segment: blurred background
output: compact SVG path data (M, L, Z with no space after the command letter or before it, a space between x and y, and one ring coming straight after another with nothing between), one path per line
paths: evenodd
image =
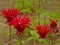
M1 9L4 9L2 8L7 9L11 7L14 8L14 7L17 8L22 12L28 14L26 15L30 15L30 13L32 13L34 20L35 18L34 26L36 26L38 22L37 18L41 18L39 19L42 24L44 24L44 21L41 20L44 20L44 16L46 16L46 21L47 19L46 24L49 23L48 18L58 19L58 25L60 25L60 0L0 0L0 12L1 14ZM0 16L0 45L2 45L6 42L8 42L9 36L9 27L6 23L6 21L4 17L2 16ZM16 40L18 39L16 35L15 37L15 35L15 31L12 26L12 30L14 30L12 32L14 32L14 33L12 33L12 41L12 45L19 45L17 44L20 42ZM23 45L32 45L33 42L26 42L28 43ZM36 16L39 15L41 17ZM58 38L60 38L59 36ZM17 41L18 43L16 43Z

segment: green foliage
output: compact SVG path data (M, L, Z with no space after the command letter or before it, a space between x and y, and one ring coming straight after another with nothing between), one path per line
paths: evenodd
M46 39L39 39L38 41L42 42L40 43L46 43L44 44L49 45L50 40Z
M56 5L56 7L60 8L60 3L59 1Z
M20 40L17 40L16 44L17 42L17 45L20 45Z
M60 45L60 38L59 38L55 41L56 43L56 45Z
M30 31L31 34L34 39L36 40L40 37L39 36L36 30L32 31Z
M36 13L37 12L43 13L47 11L41 8L39 9L40 8L36 9Z
M2 45L4 44L0 42L0 45Z
M60 19L60 14L58 14L57 12L51 12L49 10L48 11L43 8L36 7L36 5L39 5L39 4L37 0L35 0L36 5L35 4L33 4L33 0L18 0L17 4L15 5L16 8L20 9L20 11L26 13L26 12L31 12L31 9L34 9L35 12L40 13L40 15L41 15L40 18L39 18L41 22L40 23L44 24L44 19L43 18L44 18L44 15L46 15L48 18L53 18L53 19L56 19L57 18L57 19ZM27 36L29 35L29 32L31 34L32 37L29 37L29 38L28 37L26 41L22 41L22 43L24 43L27 42L31 40L34 38L36 40L38 39L38 41L46 43L48 45L49 44L50 40L47 39L39 39L39 37L40 35L37 32L36 30L34 30L33 31L27 28L25 29L25 34ZM33 27L35 27L38 24L37 22L39 21L35 19L35 18L37 18L37 16L32 17L34 18L34 22L33 23L34 26ZM60 45L60 39L58 39L56 40L56 45ZM50 34L48 35L49 38L51 38L51 40L54 35ZM45 0L43 0L40 2L41 5L44 5L44 2ZM59 3L56 5L57 7L60 8L60 3ZM9 35L9 32L4 32L5 35ZM19 40L17 41L17 45L19 45L20 44L20 41ZM51 4L51 2L50 1L46 0L48 4ZM58 20L59 21L58 23L58 25L60 25L60 21ZM49 23L48 19L47 19L47 23ZM33 7L33 6L35 6ZM37 1L37 2L36 2ZM42 16L42 17L41 16ZM43 20L43 21L42 20Z
M33 39L33 37L31 37L27 38L28 39L24 42L27 42Z
M22 9L21 12L25 13L26 12L30 12L30 9L28 8L24 8L26 9Z
M60 43L55 44L58 45L60 45Z
M9 32L7 31L2 34L9 36Z
M18 45L20 45L20 40L17 40L16 43ZM21 42L22 44L27 43L23 40L21 40Z
M28 36L29 36L30 30L31 29L26 28L25 31L25 35Z
M29 10L33 7L32 2L32 0L28 1L29 0L18 0L18 2L15 7L19 9L20 9L21 12L30 12L32 10Z

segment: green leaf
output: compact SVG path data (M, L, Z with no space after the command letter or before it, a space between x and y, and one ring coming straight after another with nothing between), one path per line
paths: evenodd
M17 40L16 44L19 45L20 45L20 40ZM23 41L22 39L21 43L25 43L24 39Z
M23 9L20 11L25 13L26 12L30 12L30 9L28 7L27 9Z
M21 44L20 43L20 40L17 40L16 44L17 42L17 45Z
M25 7L28 8L32 8L33 6L31 1L26 1L25 3Z
M7 35L9 36L9 32L7 31L2 34Z
M56 6L59 8L60 8L60 1L59 4L58 2Z
M36 12L41 12L41 13L45 12L45 10L41 8L42 9L36 9Z
M2 41L1 43L0 41L0 45L3 45Z
M39 39L40 42L49 42L49 40L47 39Z
M29 12L30 11L30 7L31 9L33 5L32 4L32 0L29 1L25 0L18 0L18 1L15 6L17 8L21 10L23 11L21 12ZM23 6L22 7L22 5L23 5Z
M60 45L60 43L56 43L56 45Z
M26 42L27 42L33 39L33 37L28 37L30 38L27 38Z
M60 39L59 37L56 41L56 45L59 45L60 43Z
M40 39L37 41L43 42L47 44L49 44L50 40L46 39Z
M30 31L31 34L34 39L38 39L39 37L39 36L36 30L32 31Z
M30 30L31 29L27 28L25 30L25 35L28 36L29 36Z

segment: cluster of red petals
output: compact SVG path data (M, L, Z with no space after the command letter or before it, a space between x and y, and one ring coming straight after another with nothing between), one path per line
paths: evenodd
M30 23L30 18L24 15L24 14L21 16L17 15L20 13L18 9L13 8L9 8L8 10L3 9L2 12L3 16L7 19L7 23L10 25L14 26L14 28L18 31L16 33L18 34L23 33L25 28L28 27L29 29Z
M43 25L45 26L39 25L36 27L36 30L38 30L38 34L42 37L40 38L45 38L46 36L50 31L48 27L50 26L46 25Z
M58 20L55 20L49 19L51 23L50 24L50 30L55 33L58 32L59 28L58 30L57 21Z
M16 34L18 34L18 35L24 32L24 30L27 26L29 29L30 24L30 20L31 22L30 18L24 15L20 17L21 16L19 16L11 22L11 26L12 24L17 31Z
M7 20L8 24L10 22L15 18L17 18L15 17L19 14L19 10L14 8L10 8L7 10L3 9L2 12L2 13Z

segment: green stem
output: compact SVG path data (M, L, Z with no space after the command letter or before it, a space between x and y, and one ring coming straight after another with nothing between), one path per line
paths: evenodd
M44 15L44 26L46 23L46 15Z
M40 16L41 16L39 11L38 14L38 24L40 24ZM39 10L41 6L40 5L40 1L42 0L38 0L39 5L38 3L38 8Z
M35 39L33 39L33 45L35 45Z
M55 40L56 42L57 36L55 32L53 39L52 40L52 45L55 45Z
M11 25L10 28L10 45L12 45L11 42Z
M38 24L40 24L40 16L38 12Z
M52 39L52 45L54 45L54 41Z
M22 45L22 42L21 35L19 36L20 44L21 45Z

